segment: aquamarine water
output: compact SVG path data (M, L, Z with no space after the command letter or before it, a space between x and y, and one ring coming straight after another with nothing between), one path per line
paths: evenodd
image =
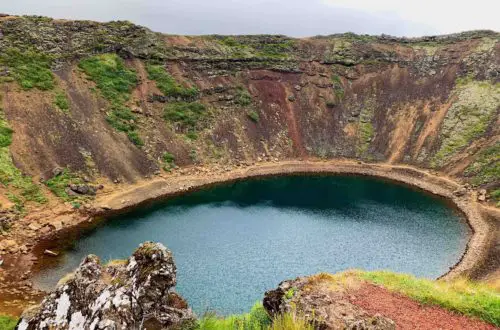
M62 276L76 267L85 255L93 253L105 260L128 257L141 242L149 240L162 242L173 251L178 270L178 291L199 315L210 309L222 314L246 312L258 300L262 299L264 292L275 287L282 280L320 272L335 272L353 268L372 270L385 269L431 278L440 276L459 260L465 249L470 232L464 220L441 200L404 186L372 178L325 176L290 176L255 179L220 185L179 197L109 220L74 243L57 265L44 269L35 278L39 286L49 288Z

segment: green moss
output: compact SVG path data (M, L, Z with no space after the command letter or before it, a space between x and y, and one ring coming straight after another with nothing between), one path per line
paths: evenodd
M416 278L410 275L393 273L384 271L377 271L375 272L359 272L360 277L371 282L382 285L388 289L402 294L425 304L438 305L451 311L480 318L485 321L500 327L500 296L495 290L485 284L472 282L467 280L443 281L435 281Z
M64 112L68 112L70 106L69 101L65 94L62 92L57 92L54 99L54 105Z
M202 104L197 102L173 102L168 104L165 108L164 113L164 119L171 122L175 123L181 131L185 132L196 131L198 127L201 120L207 116L207 111L206 106Z
M371 100L367 100L364 104L361 109L359 117L358 136L358 145L357 149L358 153L358 156L362 156L368 150L370 143L374 137L375 131L373 126L372 121L374 114L374 102Z
M449 109L443 122L440 133L441 145L431 161L433 167L443 167L453 155L463 150L474 140L483 135L486 131L500 103L500 83L494 84L487 82L472 81L468 78L464 81L458 82L452 97L458 98Z
M482 184L488 183L500 180L500 142L498 142L493 145L481 151L474 161L468 166L464 172L465 175L472 177L472 183L477 185Z
M129 100L132 89L137 85L136 72L126 67L124 62L120 57L115 54L103 54L81 60L79 66L86 74L89 78L95 82L102 95L110 102L110 111L107 112L107 120L110 125L119 131L125 132L132 143L139 146L144 145L137 131L137 116L124 104Z
M155 81L158 88L165 96L178 97L185 99L193 99L197 98L199 94L199 90L194 87L185 87L176 82L174 78L166 71L163 65L148 63L146 65L146 69L148 73L148 78Z
M17 319L9 316L6 316L0 315L0 329L3 330L11 330L15 329L16 326L18 321Z
M32 182L31 177L22 174L22 173L13 163L9 149L12 139L12 135L13 131L11 130L3 116L3 113L0 112L0 183L6 187L11 187L16 189L10 192L9 199L16 204L16 208L18 211L22 211L26 202L31 201L39 203L45 203L46 199L38 186Z
M53 177L45 182L46 186L58 197L66 201L76 200L79 196L70 196L66 191L67 187L71 184L82 184L83 180L70 171L67 167L62 173L58 175Z
M333 75L331 78L333 85L334 93L338 101L340 101L343 99L344 95L344 90L340 76L336 75Z
M29 51L21 51L16 48L9 48L0 55L0 64L8 67L10 71L9 75L24 89L27 90L34 88L42 90L49 90L54 88L54 78L50 69L52 60L49 56L31 50Z
M249 112L248 111L247 115L249 118L251 120L256 123L258 122L260 118L258 112L254 110L253 110Z
M251 104L252 102L252 98L250 94L247 90L242 87L238 87L236 93L234 100L235 100L235 103L241 106L247 106Z

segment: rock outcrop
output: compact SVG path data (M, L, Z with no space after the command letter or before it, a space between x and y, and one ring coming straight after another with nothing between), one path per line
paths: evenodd
M273 316L277 314L292 312L302 315L307 319L318 329L345 329L388 330L396 328L395 323L390 319L377 314L372 315L360 307L350 301L346 289L340 286L333 286L328 277L324 278L321 274L315 276L298 278L294 280L289 280L281 282L277 289L266 292L264 299L263 304L268 313Z
M34 329L150 329L179 328L187 326L194 321L194 315L184 300L174 290L176 282L176 268L171 251L159 243L146 242L142 244L127 261L114 261L105 266L101 265L99 258L94 255L87 256L76 271L62 279L55 290L45 298L41 304L25 311L17 327L19 330Z

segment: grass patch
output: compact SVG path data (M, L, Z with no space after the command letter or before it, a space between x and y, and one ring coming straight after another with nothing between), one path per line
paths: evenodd
M197 323L196 329L201 330L314 330L313 326L308 323L305 318L300 317L293 313L287 313L279 315L272 319L268 315L261 302L257 302L251 309L252 310L248 313L237 315L232 315L225 317L219 317L214 313L207 313Z
M31 50L27 51L21 51L16 48L9 48L0 55L0 65L4 65L8 67L10 71L9 75L24 89L27 90L34 88L42 90L48 90L53 89L55 84L53 75L51 69L50 70L52 60L49 56Z
M419 279L413 276L404 274L397 274L385 271L377 271L373 272L358 272L359 276L363 279L383 286L391 291L395 291L425 304L438 305L451 311L470 316L477 317L496 326L500 326L500 296L498 292L485 284L472 282L464 279L449 282L445 281L435 281L424 279Z
M67 113L69 109L70 106L69 101L65 94L62 92L57 92L55 95L54 101L54 105L64 112Z
M140 138L137 129L137 116L124 104L129 100L132 89L137 85L137 79L136 72L126 67L124 62L120 57L115 54L103 54L81 60L79 66L91 80L95 82L102 95L110 102L110 110L107 114L107 120L109 124L117 130L126 133L130 141L136 145L142 146L143 142Z
M128 101L132 90L137 84L138 80L134 71L126 67L123 60L117 54L103 54L81 60L79 66L96 85L106 99L113 103L123 104L124 102Z
M14 318L13 317L0 315L0 329L3 330L13 330L17 324L18 320Z
M476 185L484 184L495 181L500 179L500 142L498 142L493 145L481 151L475 161L468 166L464 172L465 175L472 177L472 183Z
M254 110L253 110L249 112L248 111L247 115L249 119L256 123L258 122L260 118L258 112Z
M146 63L146 69L148 73L148 78L155 81L158 88L165 96L178 97L185 99L193 99L197 98L199 94L199 90L194 87L185 87L176 82L176 81L165 69L163 65L158 64Z
M46 185L52 193L53 193L58 197L66 201L70 201L74 200L78 198L78 196L71 196L66 192L66 188L71 184L82 184L83 180L70 171L67 167L62 172L62 173L58 175L53 177L45 182Z
M199 121L206 117L207 113L206 106L200 103L196 102L174 102L170 103L165 107L164 112L164 119L168 121L172 122L176 124L178 129L185 133L188 132L192 132L196 131L199 126Z

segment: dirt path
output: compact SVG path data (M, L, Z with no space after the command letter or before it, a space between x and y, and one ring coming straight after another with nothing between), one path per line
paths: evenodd
M384 288L370 284L366 284L354 292L350 292L350 302L362 308L372 314L380 314L393 320L396 324L396 329L411 330L417 329L424 330L433 330L437 329L446 330L455 330L459 329L476 330L489 330L497 329L496 327L480 320L453 313L437 306L423 305L404 296L393 293Z

